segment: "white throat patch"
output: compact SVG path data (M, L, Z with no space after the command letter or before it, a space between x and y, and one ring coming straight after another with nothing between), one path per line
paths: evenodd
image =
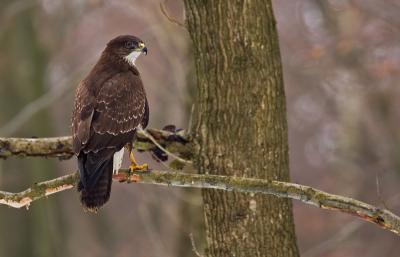
M139 51L134 51L132 52L128 55L124 57L124 58L129 64L133 66L134 65L136 60L140 55L143 52Z

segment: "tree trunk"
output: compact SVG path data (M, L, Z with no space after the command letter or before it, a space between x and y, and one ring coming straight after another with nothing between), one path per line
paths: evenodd
M233 1L229 0L207 1L185 0L187 24L193 44L198 87L198 100L196 108L197 115L193 127L195 144L198 158L195 163L201 173L213 173L224 175L252 177L285 181L289 181L287 129L286 112L281 61L277 34L271 1ZM207 256L256 256L289 257L298 255L292 212L291 201L279 198L237 193L229 193L213 190L203 190L203 194L207 239Z

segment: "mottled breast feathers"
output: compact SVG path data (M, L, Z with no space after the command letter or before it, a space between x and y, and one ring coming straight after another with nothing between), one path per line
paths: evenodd
M129 71L125 71L116 74L108 79L99 87L90 87L86 83L91 83L84 80L78 87L76 94L76 99L72 118L73 130L73 144L74 152L78 153L82 150L85 152L96 152L104 148L121 148L134 133L136 129L139 125L146 126L148 122L148 107L144 89L141 80L139 76Z

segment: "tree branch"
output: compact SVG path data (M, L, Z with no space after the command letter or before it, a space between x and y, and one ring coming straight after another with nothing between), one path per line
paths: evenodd
M137 133L141 133L144 137L148 139L156 146L160 149L166 154L183 163L190 164L192 164L192 161L186 160L181 158L173 153L169 151L159 143L157 141L152 135L145 130L139 128Z
M203 188L208 188L249 193L257 193L274 195L280 197L298 200L323 209L335 210L353 215L370 222L377 224L385 229L400 235L400 218L391 212L347 197L327 193L307 186L284 182L245 178L195 174L175 172L153 171L145 173L137 172L130 173L126 170L121 170L119 174L114 176L114 179L120 182L134 182L182 187ZM71 137L57 137L53 138L0 138L0 158L7 158L11 156L27 156L56 157L64 159L73 157ZM183 159L188 160L192 159L192 150L190 140L184 131L175 132L153 129L146 129L147 133L138 130L135 148L140 151L154 151L157 147L155 141L169 152L174 153ZM28 206L31 202L52 194L72 188L76 183L79 177L78 172L58 178L35 184L27 190L17 193L4 192L0 191L0 203L16 208Z
M270 181L258 179L234 177L176 172L160 171L154 170L150 172L130 172L127 170L120 170L119 174L113 176L114 180L121 182L136 182L146 184L152 184L178 187L205 188L248 193L257 193L298 200L304 203L315 206L322 209L335 210L353 215L361 219L374 223L387 230L391 231L400 236L400 218L388 210L379 208L351 198L327 193L311 187L288 182ZM76 171L75 173L61 177L48 181L35 184L30 188L19 193L0 192L0 204L4 204L16 208L28 206L31 202L52 194L72 188L80 178Z
M35 157L56 157L62 159L68 159L73 156L72 145L72 139L69 135L64 137L44 138L0 138L0 158L7 158L13 156L17 156L24 157L28 156ZM142 151L152 151L158 147L151 141L156 139L159 144L169 152L173 153L179 156L178 158L187 160L192 158L191 147L188 137L183 130L179 131L175 133L164 130L152 129L147 129L144 131L137 131L137 139L134 143L135 149Z

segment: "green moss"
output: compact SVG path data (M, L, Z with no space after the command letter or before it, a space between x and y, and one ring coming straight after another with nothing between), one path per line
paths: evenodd
M177 160L173 160L169 165L170 168L177 170L181 170L185 167L185 163L182 162L176 159Z
M135 149L143 151L148 151L154 148L154 144L147 142L139 141L135 141L134 146Z
M39 198L45 196L46 190L46 189L51 187L50 185L36 184L35 183L33 187L32 185L32 191L27 194L26 196L31 198L32 199Z

